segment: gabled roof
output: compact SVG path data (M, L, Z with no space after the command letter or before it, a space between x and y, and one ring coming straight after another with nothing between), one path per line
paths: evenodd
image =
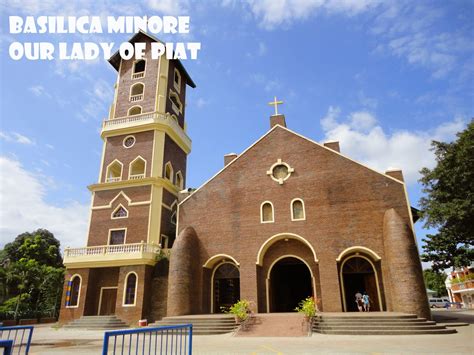
M169 59L177 63L177 65L184 74L186 78L186 83L194 89L196 85L187 72L180 60L176 59ZM139 35L144 35L150 39L154 42L159 42L164 43L152 35L140 30L127 42L133 43L131 44L138 42ZM111 65L119 72L121 57L118 50L108 60Z
M241 157L272 132L277 129L282 129L303 139L318 146L319 147L338 155L350 161L363 167L387 178L403 185L405 183L401 181L390 176L377 171L338 152L323 145L306 137L291 130L278 124L274 126L261 137L240 154L236 158L226 165L212 177L204 183L191 194L178 204L181 205L186 201L192 196L198 192L206 185L213 180L219 175L226 169L237 161Z

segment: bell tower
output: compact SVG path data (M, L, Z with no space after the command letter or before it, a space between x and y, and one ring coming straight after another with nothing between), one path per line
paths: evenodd
M186 187L186 161L191 149L191 141L186 132L185 109L187 88L196 86L179 60L170 60L163 56L156 60L151 59L151 43L159 40L141 31L129 39L131 43L140 42L147 43L143 60L122 59L117 51L108 61L118 73L114 93L114 99L107 118L103 122L100 135L103 140L103 148L98 182L89 186L92 196L89 227L86 246L81 248L65 248L64 263L67 269L63 308L60 321L64 322L85 315L116 315L129 324L146 317L148 312L153 270L162 251L172 247L175 236L178 193Z

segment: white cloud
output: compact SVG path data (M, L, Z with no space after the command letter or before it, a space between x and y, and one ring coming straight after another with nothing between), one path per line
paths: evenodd
M32 231L42 227L51 231L61 242L62 247L71 246L80 246L84 244L86 236L88 221L88 205L73 201L62 207L55 206L45 201L48 188L48 179L34 174L24 169L19 161L0 156L0 245L10 242L19 234L26 231Z
M37 97L44 96L51 98L51 96L45 89L42 85L35 85L27 89L30 91Z
M147 3L148 7L154 10L159 12L164 15L183 15L185 11L187 11L189 5L187 0L148 0Z
M399 168L403 170L405 181L409 184L416 182L420 178L419 171L422 167L433 167L435 163L434 153L430 151L432 140L448 141L453 139L456 133L464 129L465 123L462 119L458 118L422 132L403 130L386 133L373 114L363 111L350 113L346 119L339 120L341 113L340 108L330 106L326 115L320 122L324 133L324 140L335 140L340 142L341 152L346 155L369 166L378 171L383 172L390 168Z
M0 139L2 139L8 142L15 142L20 144L29 145L35 145L36 143L31 139L21 134L14 132L9 133L1 132L0 133Z
M203 108L205 106L209 104L209 102L203 98L198 98L196 102L196 106L199 108Z
M267 48L265 44L266 43L260 42L259 41L257 53L258 56L262 56L266 54L267 50Z

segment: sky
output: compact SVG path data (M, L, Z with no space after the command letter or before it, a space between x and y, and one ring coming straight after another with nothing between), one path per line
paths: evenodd
M188 90L186 115L189 135L194 143L189 157L187 183L189 187L198 187L222 168L224 153L241 152L268 131L272 108L267 104L276 96L285 102L279 109L285 116L289 128L319 142L339 140L342 153L381 172L393 167L403 170L412 206L417 206L422 187L418 182L420 168L434 166L435 160L429 146L432 140L452 141L474 116L474 1L437 1L299 0L223 1L151 0L139 2L111 1L3 0L0 8L0 247L20 233L42 227L52 231L64 246L85 246L91 196L86 186L97 182L102 146L99 131L113 98L113 88L117 73L106 60L82 61L13 61L7 52L13 41L86 42L125 42L131 36L126 34L58 35L9 34L8 16L72 15L107 16L133 15L137 16L174 15L190 16L190 34L156 36L167 41L201 41L198 59L182 61L198 87ZM416 228L419 247L426 232L418 221Z

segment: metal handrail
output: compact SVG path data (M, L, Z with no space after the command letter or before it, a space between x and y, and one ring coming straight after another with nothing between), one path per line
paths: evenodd
M20 354L24 345L25 347L25 355L28 355L32 338L34 327L32 326L0 326L0 338L2 341L9 340L12 342L11 347L12 351L11 352L12 354L14 349L18 348L18 354ZM28 333L26 341L26 344L24 343L26 330ZM4 344L8 345L7 343Z

